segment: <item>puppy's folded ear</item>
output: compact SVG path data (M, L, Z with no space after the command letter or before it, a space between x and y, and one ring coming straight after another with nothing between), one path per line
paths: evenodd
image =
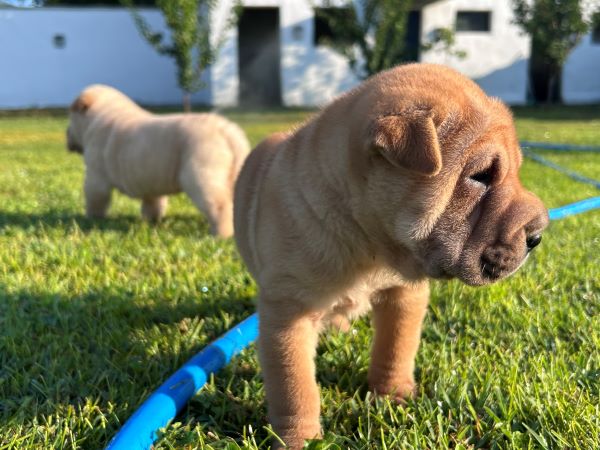
M94 96L89 92L85 91L80 94L70 106L70 111L78 113L83 114L90 108L94 100Z
M429 111L423 110L417 110L404 113L386 115L376 118L372 125L370 134L371 142L386 159L396 166L401 167L429 176L438 174L442 166L442 158L436 128Z

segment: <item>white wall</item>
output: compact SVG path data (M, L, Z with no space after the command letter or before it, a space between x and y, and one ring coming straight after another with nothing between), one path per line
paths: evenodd
M432 51L422 52L421 61L449 65L475 80L490 95L498 97L511 104L520 104L526 102L528 60L530 52L530 39L522 34L517 26L511 23L513 17L511 0L441 0L424 7L422 11L422 42L429 41L436 28L447 28L454 29L457 11L491 11L491 32L456 32L456 49L467 51L466 59L449 56L445 53Z
M48 8L24 10L10 8L0 9L0 108L24 108L68 105L81 89L92 83L105 83L118 88L137 101L146 104L179 104L182 96L176 81L175 65L171 59L159 55L139 35L128 11L118 8ZM529 39L512 23L512 8L510 0L439 0L424 7L422 11L422 41L427 41L436 27L454 28L457 10L490 10L492 24L490 33L458 32L456 48L467 51L467 59L461 60L436 51L422 53L420 60L450 65L477 81L488 93L513 104L526 102L527 70L530 47ZM284 106L320 106L359 82L344 58L329 48L314 45L314 6L319 6L323 0L242 0L246 7L280 7L281 71L281 89ZM600 45L592 43L588 34L570 56L564 70L563 95L566 103L599 102L600 97ZM237 27L226 31L224 45L217 61L206 74L207 87L193 97L195 103L211 103L217 106L237 105L239 87L238 68ZM211 20L214 28L213 39L217 40L233 0L221 0ZM156 10L144 9L143 13L153 28L164 30L162 17ZM52 41L55 34L66 35L66 48L56 49Z
M213 29L211 35L211 39L214 45L222 39L222 46L214 64L212 65L210 70L212 103L216 106L221 107L234 106L238 104L239 85L237 31L237 27L232 27L223 32L227 24L227 19L234 4L232 0L220 0L211 18L211 22Z
M313 106L320 106L327 103L340 94L354 87L359 81L350 68L346 59L328 47L314 45L314 6L318 6L322 2L314 1L300 1L288 0L283 2L281 14L282 66L282 91L285 105L292 106L308 105Z
M345 58L328 48L314 45L314 14L313 7L319 5L321 1L299 0L242 0L245 7L279 7L280 26L281 84L282 99L285 106L317 106L327 103L336 96L356 85L358 80L350 69ZM228 30L223 48L211 71L212 89L213 103L218 106L228 106L237 104L239 88L238 69L237 28ZM212 21L215 27L215 36L220 34L227 12L231 6L231 0L222 0L214 14Z
M0 108L17 108L59 106L68 105L85 86L95 83L103 83L116 87L137 101L146 104L180 104L181 94L176 81L175 63L169 58L160 55L140 36L128 11L120 8L43 8L26 10L14 9L0 9ZM154 29L164 29L162 18L157 11L145 9L143 14ZM194 102L211 103L210 90L205 89L192 97ZM55 34L63 34L66 38L66 46L61 49L54 47L53 38Z
M587 34L583 39L581 43L572 51L567 60L563 70L562 90L563 100L567 103L589 103L600 102L600 43L592 43L591 34Z

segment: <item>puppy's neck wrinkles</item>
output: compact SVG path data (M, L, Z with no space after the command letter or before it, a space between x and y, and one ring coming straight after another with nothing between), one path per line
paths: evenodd
M272 281L263 284L286 286L286 292L294 292L313 305L331 304L337 300L338 293L354 289L358 280L370 279L380 281L381 277L373 274L383 268L384 264L377 256L377 248L353 213L351 204L353 197L344 174L347 173L348 149L345 140L338 140L336 151L331 151L333 143L320 133L323 126L317 117L314 121L279 145L271 155L264 155L262 167L264 178L258 182L258 189L278 206L277 220L280 233L276 238L278 243L273 242L274 236L257 236L253 259L259 264L259 279ZM260 249L266 245L264 238L283 250L289 264L264 267ZM277 178L275 174L287 174L285 179ZM251 208L258 212L261 206L257 204ZM257 216L254 220L262 221L266 219ZM256 223L249 228L256 229Z
M313 119L311 123L291 137L291 145L287 146L289 150L290 164L296 169L289 172L293 175L290 180L296 188L290 193L300 201L323 232L340 245L356 248L363 247L370 247L369 235L355 216L352 206L355 190L351 186L353 180L348 179L349 142L347 142L345 124L338 124L334 130L319 115ZM304 218L304 214L291 210L292 215ZM368 251L370 258L375 251ZM345 129L340 135L340 128Z

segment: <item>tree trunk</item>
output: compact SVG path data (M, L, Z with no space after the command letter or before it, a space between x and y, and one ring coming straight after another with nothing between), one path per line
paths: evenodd
M550 74L549 78L548 79L548 92L546 102L547 104L551 104L556 102L555 94L555 88L557 75L555 74Z
M560 104L563 102L562 93L562 67L558 64L554 69L554 74L551 80L551 86L549 87L550 91L550 95L553 103Z
M529 64L529 74L531 93L535 103L541 104L562 103L561 89L562 81L562 66L560 62L552 58L538 45L532 41L531 54Z
M192 111L191 104L191 94L187 92L186 91L183 95L183 109L185 113L188 113Z

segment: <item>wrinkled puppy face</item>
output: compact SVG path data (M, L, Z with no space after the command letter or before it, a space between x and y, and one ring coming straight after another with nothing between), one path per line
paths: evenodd
M518 178L521 156L516 139L506 139L506 134L511 135L512 126L491 127L471 147L466 149L457 167L460 172L454 184L448 187L452 193L446 206L429 235L418 244L419 257L429 275L435 277L456 277L471 285L481 285L490 283L511 275L522 265L531 250L540 243L542 230L548 225L548 217L546 209L538 198L523 188Z
M86 115L91 106L94 101L94 96L89 92L85 91L79 95L71 105L69 109L69 115L70 121L66 133L66 137L67 149L72 152L83 154L84 149L83 136L83 130L86 120Z
M489 100L489 110L471 112L469 119L438 117L434 109L420 109L378 118L372 132L374 145L392 165L387 174L388 199L393 206L387 211L388 232L396 242L409 249L427 275L434 278L458 278L469 285L482 285L496 281L515 272L525 260L532 249L540 243L542 230L548 225L547 212L540 200L522 187L518 178L521 156L511 116L507 109L498 102ZM403 187L392 179L394 171L402 171L402 179L409 179Z

